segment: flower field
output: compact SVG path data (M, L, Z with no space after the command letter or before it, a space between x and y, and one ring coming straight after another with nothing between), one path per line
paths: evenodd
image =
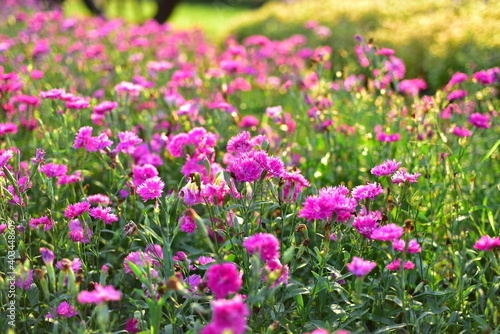
M136 26L117 20L65 17L58 11L32 12L12 9L9 15L0 14L0 290L0 329L7 333L222 333L500 333L500 247L499 68L470 68L469 73L451 73L448 85L432 93L423 79L405 77L405 65L394 51L355 35L354 62L341 64L330 61L335 45L311 47L302 34L278 41L257 34L239 42L230 36L222 46L212 45L199 30L185 31L151 22ZM324 29L312 20L307 27L324 34Z

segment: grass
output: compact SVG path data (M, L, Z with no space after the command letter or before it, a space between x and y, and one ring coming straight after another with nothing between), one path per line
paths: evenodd
M252 10L241 6L234 6L218 2L214 3L201 3L181 2L174 11L169 21L175 28L185 29L197 27L205 31L208 38L215 42L221 41L229 32L228 28L234 25L242 15L246 14ZM107 11L108 17L121 17L130 22L142 22L153 16L156 10L156 4L152 1L141 1L137 3L136 1L125 0L123 1L111 1ZM89 11L81 0L68 0L65 4L64 11L67 16L86 16L91 15Z

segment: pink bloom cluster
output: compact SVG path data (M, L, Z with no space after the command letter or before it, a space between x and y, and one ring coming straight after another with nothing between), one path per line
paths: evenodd
M344 186L339 186L337 187L328 187L320 189L318 196L308 196L303 204L303 208L299 212L299 217L307 218L308 221L316 219L317 220L321 220L325 219L329 222L335 212L335 221L344 222L351 218L355 210L357 203L355 199L348 197L350 191Z
M228 300L222 299L216 300L211 303L213 308L213 319L201 332L201 334L219 334L223 333L242 334L246 331L247 317L249 315L249 311L241 296L242 295L237 295L232 299Z
M213 264L209 269L207 273L207 284L210 289L213 293L216 299L220 299L224 298L229 294L237 293L241 287L242 283L242 279L239 273L236 265L228 262L228 263L217 264Z
M364 260L361 258L354 256L352 259L351 263L348 263L347 266L348 270L353 273L353 274L359 278L361 278L365 276L373 269L378 265L374 262Z
M81 303L103 304L107 301L117 301L121 299L121 293L115 289L111 286L102 286L99 284L94 284L95 289L91 292L85 291L80 292L77 299Z
M494 249L496 248L500 248L500 237L494 237L492 238L487 235L483 235L478 241L477 240L473 247L479 250L485 251L489 251Z

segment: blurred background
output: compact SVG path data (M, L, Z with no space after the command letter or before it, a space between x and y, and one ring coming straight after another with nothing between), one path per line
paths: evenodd
M108 18L122 17L128 21L140 23L154 17L160 3L176 3L168 20L174 27L182 29L196 27L203 29L210 40L220 44L230 35L241 41L252 35L264 35L272 39L283 40L295 34L307 36L309 48L324 45L332 46L332 62L342 69L347 63L355 45L354 35L360 35L377 46L395 49L397 56L405 62L407 69L406 78L424 78L432 90L445 85L454 71L468 72L500 66L500 0L413 0L409 1L391 0L202 0L37 0L48 2L61 2L66 15L92 15L85 3L90 1L102 9Z

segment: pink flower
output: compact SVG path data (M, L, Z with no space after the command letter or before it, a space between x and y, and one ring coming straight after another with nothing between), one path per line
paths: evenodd
M74 173L76 174L68 175L63 175L59 177L58 176L58 180L56 184L59 186L63 184L75 183L81 181L83 181L80 170Z
M157 176L148 179L141 184L137 189L137 193L141 196L143 201L145 202L150 199L155 199L160 197L163 192L163 189L165 185L161 178Z
M393 245L394 249L401 252L416 253L420 252L422 250L416 239L411 239L408 244L408 248L409 249L405 250L406 246L406 244L405 240L401 239L396 239L398 240L393 240Z
M138 187L141 184L148 179L159 175L159 173L156 167L150 164L145 164L141 166L137 165L133 167L132 174L133 182L134 186Z
M148 254L146 254L140 251L136 251L138 252L132 252L127 255L124 260L124 265L126 274L127 273L133 273L133 272L130 267L129 262L131 262L136 265L139 266L144 267L151 266L153 263L153 258Z
M347 264L347 267L349 271L350 271L359 278L361 278L366 275L372 270L376 267L376 262L366 261L358 257L353 257L352 262Z
M93 128L89 126L84 126L86 127L81 127L78 132L74 142L74 148L76 149L84 147L86 148L87 146L91 145Z
M135 150L134 144L135 145L136 145L142 142L142 139L137 136L138 135L133 132L129 131L124 131L126 132L122 132L118 133L118 138L119 136L120 142L116 147L116 151L121 151L125 153L132 154Z
M400 238L403 234L405 230L401 227L400 227L395 224L391 223L380 227L374 230L369 238L373 239L385 241L392 240Z
M251 115L248 115L243 117L238 125L241 128L250 128L258 126L259 122L257 118L256 117Z
M69 235L71 239L75 242L81 242L86 244L90 243L90 240L93 234L88 225L86 222L83 223L84 227L83 227L81 222L77 219L74 219L69 221L69 231L70 229Z
M303 204L303 208L299 212L299 217L307 218L308 221L315 219L319 220L324 219L330 221L334 212L336 215L336 221L346 221L352 217L352 213L354 213L357 203L355 199L348 197L349 191L346 187L342 186L336 187L328 187L320 189L318 196L308 196Z
M378 177L385 175L390 175L397 171L397 170L401 164L402 163L395 161L397 160L386 160L385 162L372 168L370 173Z
M229 139L227 146L227 152L232 153L236 153L238 154L247 152L251 151L254 145L250 142L250 133L246 131L244 131L239 134Z
M205 265L211 263L216 262L216 260L210 257L204 256L200 256L198 259L198 260L200 264L201 265Z
M7 163L13 156L13 152L11 150L7 150L0 154L0 169L4 167Z
M457 126L455 126L452 131L453 134L459 137L467 137L472 135L472 133L466 128L465 127L461 128Z
M492 238L487 235L484 235L475 243L473 247L479 250L485 251L489 251L494 249L500 247L500 237L494 237Z
M187 209L181 217L179 218L180 228L181 231L189 233L193 233L197 226L193 216L197 213L192 209Z
M483 85L490 85L495 82L496 78L495 75L491 75L494 74L489 72L491 71L486 71L482 70L473 74L473 78Z
M249 315L249 311L241 296L237 295L237 296L230 300L221 299L212 301L213 313L213 317L212 322L207 325L201 332L201 334L221 334L225 332L235 334L243 334L246 330L247 319L245 318Z
M94 113L99 114L103 114L111 111L117 107L118 105L118 103L116 102L104 101L99 104L95 106L94 107L93 109Z
M365 185L361 185L356 187L352 189L352 197L358 201L362 201L363 199L367 199L374 200L374 197L384 193L384 191L380 185L381 184L375 183L368 183Z
M452 87L454 85L462 82L468 79L468 77L466 74L459 72L458 72L454 74L446 86L448 87Z
M70 318L78 314L79 313L75 311L74 307L70 305L67 301L62 301L57 308L57 310L53 310L52 312L56 314L58 317L65 318ZM47 315L47 318L53 318L53 314L49 312Z
M33 282L33 270L31 269L26 270L24 266L25 265L20 265L18 270L16 273L16 286L25 290L28 290Z
M126 323L125 327L125 331L126 331L129 333L137 333L141 331L141 328L140 324L137 319L133 318L129 318Z
M397 259L395 260L386 266L386 268L392 271L394 271L399 270L401 263L401 259ZM412 269L416 266L415 265L413 262L409 261L405 261L404 266L404 268L405 270Z
M91 205L87 202L79 202L77 203L68 205L67 209L65 211L64 216L68 218L74 218L78 216L80 216L85 212L89 211Z
M102 134L97 137L92 137L93 128L89 126L86 126L79 129L79 131L76 136L73 147L76 149L84 147L88 152L95 152L110 146L114 143L108 139L107 134Z
M263 171L263 169L259 163L259 162L254 159L247 154L243 154L236 157L231 161L227 168L228 173L233 173L238 183L239 182L249 182L251 183L259 179Z
M67 171L67 166L63 164L61 165L56 164L52 163L48 163L42 166L41 166L39 170L44 173L45 173L48 178L57 177L61 176L66 175Z
M418 183L417 179L420 175L420 173L411 174L407 173L405 169L403 168L402 168L396 172L392 177L391 179L393 184L402 184L406 182L407 181L410 183Z
M46 266L52 266L54 261L55 257L54 253L49 249L42 247L41 246L40 251L42 258L42 260Z
M78 301L81 303L89 303L102 304L107 301L116 301L120 300L121 296L119 291L115 290L112 286L104 286L104 287L99 284L95 284L95 288L92 292L86 291L82 291L78 296Z
M32 218L29 223L30 227L34 228L35 229L39 227L37 226L42 226L44 227L44 231L47 231L51 229L54 224L55 223L46 216L43 216L39 218Z
M104 221L107 224L111 224L116 221L118 221L118 217L114 214L110 213L111 209L110 207L104 208L99 206L99 207L94 208L90 209L89 214L92 217L96 219L100 219Z
M243 245L247 250L251 254L258 253L263 261L267 261L275 259L279 257L280 244L278 238L272 234L266 233L258 233L245 239Z
M207 273L207 284L210 289L214 294L216 299L224 298L229 294L238 292L242 284L242 280L238 272L236 265L232 263L225 263L221 264L215 264L210 267Z
M94 194L96 195L91 195L87 197L87 201L90 203L95 204L107 205L110 204L110 199L108 196L101 194Z
M474 126L480 128L490 128L491 125L488 123L489 119L489 116L487 115L483 115L479 113L474 113L470 115L468 122Z
M384 142L392 142L399 141L400 139L400 135L399 133L391 134L392 135L387 134L384 132L378 132L377 135L376 139L379 141Z
M463 90L454 90L448 94L447 99L450 101L454 101L459 100L467 96L467 92Z
M353 227L355 227L360 234L369 239L372 233L377 227L382 219L382 213L379 211L372 211L367 214L359 214L354 218Z

